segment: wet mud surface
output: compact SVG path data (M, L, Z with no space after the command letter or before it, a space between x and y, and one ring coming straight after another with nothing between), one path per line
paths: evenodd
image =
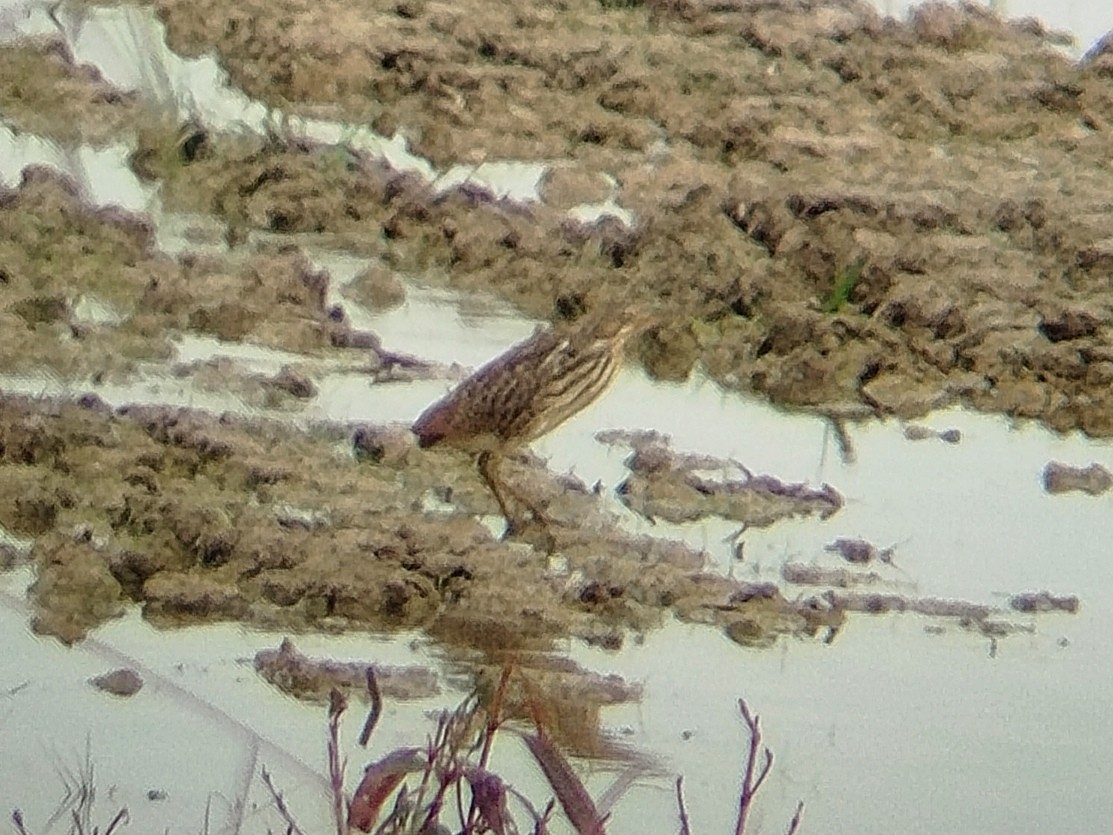
M211 387L232 387L248 406L278 408L312 397L323 363L375 373L419 375L328 301L331 281L294 243L260 243L260 234L312 234L317 242L377 259L346 292L378 311L404 302L397 274L464 292L496 292L527 314L554 321L637 301L672 311L627 352L655 378L681 381L699 368L725 387L839 415L912 417L953 402L1104 436L1113 434L1113 244L1108 233L1113 95L1107 63L1072 64L1036 24L1008 24L973 8L926 7L902 25L851 2L512 5L406 2L372 6L156 2L174 49L188 55L215 49L238 87L287 110L405 131L414 150L440 166L506 158L553 162L536 203L512 204L471 183L440 193L424 180L335 146L211 133L197 126L144 120L132 168L161 188L167 209L213 213L231 249L219 254L162 255L149 220L87 207L75 184L39 168L0 196L0 356L5 373L50 373L75 382L126 379L173 356L172 339L186 332L295 352L307 360L266 379L211 362L172 369ZM422 628L441 642L488 649L544 649L568 635L612 648L667 616L716 625L740 643L765 644L779 634L829 635L851 609L876 610L876 601L808 594L790 601L777 589L704 572L705 556L680 544L626 534L588 485L552 473L528 453L508 466L513 480L541 498L558 523L549 543L529 534L502 542L476 517L498 511L464 453L418 450L405 429L330 425L306 431L244 416L3 396L0 406L0 526L34 542L36 627L70 642L135 601L158 624L230 619L279 628ZM680 520L721 514L758 527L793 514L831 515L842 503L835 487L812 490L760 474L708 481L701 464L649 446L634 453L623 501L644 516ZM134 102L48 46L0 50L9 66L47 67L49 83L0 82L0 100L16 125L62 140L112 136L112 124L142 120ZM568 208L613 195L635 222L570 220ZM67 100L59 125L33 118L49 91Z
M340 662L330 659L316 659L308 657L299 651L292 640L286 638L277 649L259 650L254 659L254 667L264 679L284 692L298 699L326 704L332 690L338 689L348 697L368 694L367 669L371 662ZM426 698L442 693L436 672L420 666L388 666L377 664L375 668L375 686L380 696L401 700Z
M497 651L550 648L554 640L574 636L608 647L620 647L628 634L653 627L670 611L682 619L728 627L743 622L757 641L785 632L811 634L840 622L842 614L814 600L787 601L776 589L754 594L748 584L704 572L704 555L678 543L626 535L586 487L573 488L532 459L515 463L512 477L549 498L554 556L523 541L499 541L476 517L496 510L493 499L474 474L447 463L459 453L424 453L412 447L396 464L356 461L343 428L304 434L281 425L156 407L127 407L115 414L92 396L80 404L5 398L0 403L0 526L35 541L30 553L38 574L30 593L36 608L35 628L70 641L137 601L150 621L165 625L232 619L274 629L423 629L443 644ZM453 510L438 514L419 511L428 495L452 493Z
M852 403L907 417L952 401L1107 436L1113 431L1108 384L1113 368L1107 193L1113 94L1102 58L1080 67L1053 48L1062 39L1029 21L1010 24L977 9L929 5L904 25L857 3L568 3L561 6L415 3L210 7L166 1L156 4L175 48L191 54L215 47L236 84L267 102L404 132L416 151L439 165L507 158L557 162L536 205L506 206L467 189L438 196L399 182L384 191L353 162L321 151L273 148L205 164L199 181L223 195L226 214L248 224L384 238L397 266L442 277L460 289L494 288L530 314L547 318L622 296L668 301L676 316L641 341L640 361L666 380L686 377L697 363L726 387L762 392L780 403L809 406ZM608 221L584 228L566 219L568 205L607 197L603 174L615 177L614 196L637 218L632 229Z
M821 519L829 518L843 506L843 497L827 483L815 490L804 484L787 484L772 476L754 474L740 463L709 456L677 453L670 448L669 439L652 432L603 432L600 438L614 446L628 445L633 450L626 463L632 474L615 488L622 502L634 512L652 522L659 518L675 523L692 521L713 516L739 521L745 528L761 528L795 516L814 515ZM737 477L722 476L732 470L740 471Z
M157 114L144 106L137 94L121 91L106 82L95 68L74 66L65 49L57 43L45 41L38 43L13 44L0 48L0 102L5 122L10 128L69 143L78 141L96 143L119 141L138 123L154 120Z

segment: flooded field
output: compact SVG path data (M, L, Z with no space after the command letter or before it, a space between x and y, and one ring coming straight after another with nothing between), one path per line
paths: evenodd
M1099 48L1078 63L1060 34L1033 21L1008 22L976 7L923 6L901 24L857 3L571 3L517 8L408 2L373 7L163 3L129 7L8 3L0 7L0 636L0 800L16 831L337 832L337 816L368 832L365 764L423 761L440 714L472 698L460 726L493 743L487 768L452 778L505 791L520 832L555 793L551 831L681 831L675 780L681 774L690 832L734 830L750 739L737 700L758 715L774 764L753 802L746 832L785 832L802 801L798 832L1099 832L1111 813L1103 776L1113 771L1113 727L1103 711L1113 669L1109 497L1113 482L1113 340L1107 166L1113 117L1110 56ZM473 371L544 327L566 334L628 311L652 311L610 390L551 432L506 454L504 484L529 512L511 525L470 449L418 445L412 421ZM344 786L329 776L327 706L333 687L347 700L336 753L348 762ZM367 748L355 740L370 708L364 671L373 664L383 705ZM564 755L599 808L578 818ZM484 737L486 710L507 720L504 731Z

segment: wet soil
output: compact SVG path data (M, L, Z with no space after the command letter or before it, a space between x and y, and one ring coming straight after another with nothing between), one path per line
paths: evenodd
M5 371L95 381L136 374L141 364L170 358L172 337L188 331L374 368L392 367L372 334L355 331L326 300L331 281L293 245L260 243L258 233L311 233L321 242L378 259L350 292L384 310L405 293L390 274L502 295L530 315L556 320L639 300L672 313L631 348L632 358L659 379L682 380L698 367L728 389L758 392L781 404L855 416L892 413L908 418L952 402L1100 435L1113 435L1113 244L1108 236L1113 89L1108 61L1072 64L1035 23L1008 24L974 7L925 6L905 25L848 2L483 4L208 3L156 2L174 49L189 55L215 49L238 87L286 110L405 131L414 149L439 165L507 158L552 162L537 203L511 204L470 183L440 194L425 181L349 151L286 139L219 135L193 124L143 121L133 168L160 186L168 208L215 213L231 252L173 258L157 252L149 220L87 207L76 184L37 168L0 196L0 363ZM423 628L442 642L492 649L542 649L570 634L611 648L670 613L717 626L745 644L837 628L845 609L819 596L789 602L771 585L749 585L702 572L703 556L678 544L626 535L587 486L554 475L528 455L510 465L512 479L542 498L558 521L554 541L499 541L475 516L497 511L466 454L417 450L404 429L328 427L301 433L281 423L154 408L108 409L93 398L79 404L0 398L0 526L35 540L37 627L71 641L135 600L159 624L223 618L291 628ZM48 43L0 50L0 59L23 70L1 75L0 100L15 125L62 140L107 138L140 118L133 105ZM718 513L758 485L782 499L796 485L700 481L690 468L649 486L635 467L629 491L670 490L649 514ZM292 366L271 379L238 379L246 403L269 406L313 396L313 373ZM611 195L634 213L634 223L571 221L569 207ZM227 386L230 369L206 364L177 372ZM838 493L817 491L807 512L835 512ZM55 108L68 118L36 122L36 107Z
M756 641L784 633L811 634L840 622L843 615L808 598L790 602L778 593L751 596L743 583L703 572L704 556L677 543L628 536L607 516L594 492L553 476L537 460L517 461L508 476L542 496L557 523L552 529L555 563L528 543L499 541L476 517L497 509L475 474L449 463L458 453L409 450L389 462L356 461L347 429L322 429L307 435L280 424L156 407L128 407L115 414L92 396L78 404L6 397L0 400L0 526L35 540L30 554L38 574L31 591L37 629L72 642L134 600L152 622L165 625L231 619L273 628L423 629L444 644L489 650L548 649L558 639L573 636L608 647L619 648L628 634L656 626L669 610L680 618L725 626L745 621ZM430 495L451 495L454 509L443 514L420 511Z
M340 690L349 700L352 696L368 698L367 669L373 662L340 662L330 659L313 659L298 651L292 640L286 639L275 649L259 650L254 659L254 667L264 679L287 694L301 700L327 704L332 690ZM374 664L375 686L380 696L401 700L423 699L438 695L442 692L436 672L428 668L417 666L391 666Z
M675 523L688 522L712 516L738 521L746 528L768 527L778 521L796 516L814 515L825 520L843 507L843 497L827 483L816 489L804 484L787 484L772 476L753 474L739 463L710 456L677 453L670 448L669 439L652 432L603 432L600 438L614 445L629 445L633 451L626 462L631 474L615 490L628 508L652 522L659 518ZM729 476L731 470L742 472L738 478Z
M177 261L154 250L154 233L148 222L114 209L88 210L75 183L45 168L25 168L19 189L0 194L0 349L5 373L53 372L68 378L127 376L142 361L165 360L171 356L170 336L189 331L228 341L247 341L261 346L355 362L366 360L378 345L374 335L351 330L340 311L326 307L328 275L315 270L296 248L279 245L258 250L237 259L188 255ZM299 388L288 373L275 386L297 396Z
M0 109L9 128L43 137L50 137L62 143L84 142L98 145L108 141L120 141L129 135L136 125L156 118L156 113L136 94L121 91L104 81L99 72L92 68L74 65L68 53L58 42L43 41L0 48Z
M758 391L781 403L808 406L855 403L908 417L953 401L1104 436L1113 433L1113 345L1108 204L1113 92L1103 56L1080 67L1055 48L1063 39L1031 21L1008 23L977 7L930 4L900 24L857 2L609 3L595 1L501 6L479 3L265 4L205 5L164 0L155 4L175 49L191 54L215 48L237 85L273 105L404 131L415 150L439 164L508 158L557 162L540 202L524 208L484 199L474 188L436 197L411 182L380 189L354 161L334 158L324 174L320 151L271 148L223 164L225 210L241 222L379 237L397 266L434 275L462 289L493 288L533 315L549 317L631 296L668 302L675 317L642 340L639 360L658 377L682 379L698 364L727 387ZM601 198L604 173L615 177L615 197L636 214L633 229L609 221L582 228L564 215L570 203Z

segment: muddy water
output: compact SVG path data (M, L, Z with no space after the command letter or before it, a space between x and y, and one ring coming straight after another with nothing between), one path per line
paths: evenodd
M1048 589L1078 593L1084 600L1081 613L1034 620L1013 615L1011 620L1033 629L998 641L912 615L854 618L831 645L788 641L771 651L741 651L720 636L677 624L614 657L578 650L575 656L646 681L638 738L652 749L668 751L678 772L701 775L689 785L690 800L720 832L732 813L738 750L732 697L756 693L781 770L770 828L789 818L796 798L804 795L823 832L986 832L1087 831L1110 811L1100 777L1113 765L1113 727L1104 718L1105 695L1113 681L1113 651L1105 637L1113 624L1113 569L1107 557L1111 534L1107 499L1079 495L1051 497L1042 490L1041 471L1050 459L1078 464L1113 461L1113 446L959 411L932 414L927 425L961 430L962 442L908 441L898 423L852 426L855 460L849 464L836 453L829 426L815 418L780 413L756 403L721 395L708 383L669 389L629 375L609 398L540 445L554 467L569 466L587 480L618 478L618 461L590 453L592 430L635 420L672 434L681 448L736 458L757 471L836 484L848 499L843 510L828 522L790 522L747 535L746 562L732 566L735 573L774 576L785 561L823 562L823 545L838 536L860 536L880 545L895 545L893 587L998 605L1014 589ZM689 540L707 544L724 568L731 557L721 535L730 526L696 524L686 531ZM695 732L685 743L677 739L678 728Z
M855 616L830 645L786 640L767 650L746 650L708 628L672 624L617 654L570 645L571 655L593 670L620 673L646 685L643 704L606 712L604 722L621 738L662 757L670 770L686 774L692 819L705 831L725 831L731 817L742 737L731 705L742 694L760 711L778 766L764 799L765 826L778 829L799 797L807 800L809 820L824 831L985 832L1087 831L1108 814L1100 781L1113 765L1113 729L1102 718L1113 654L1106 637L1113 626L1113 573L1106 552L1112 529L1103 497L1046 495L1039 477L1047 460L1113 463L1111 446L958 411L932 415L930 426L961 430L961 443L907 440L897 424L850 426L856 459L848 464L837 452L826 422L720 394L709 384L664 388L627 373L608 397L538 446L553 467L612 484L622 474L621 458L591 438L599 428L652 427L673 434L678 448L738 458L756 471L836 484L848 499L845 509L827 522L784 523L764 532L747 532L744 562L732 564L734 573L775 579L784 561L830 563L822 545L839 536L859 536L894 547L891 587L1003 606L1007 593L1041 588L1082 597L1078 615L1005 616L1030 630L996 640L948 622L914 615ZM322 713L275 695L241 661L281 637L221 627L159 634L134 618L104 627L94 636L196 694L201 705L156 685L128 710L87 689L83 680L107 667L104 657L66 652L27 634L17 613L5 633L17 637L3 681L29 685L8 697L5 743L61 751L72 760L86 731L91 731L98 773L135 815L196 814L212 791L227 797L240 791L254 756L245 724L265 740L258 756L288 787L309 819L323 804L319 786L305 770L321 771ZM668 782L648 779L616 808L612 832L653 832L673 811ZM406 640L381 643L365 637L307 638L307 648L333 657L430 660L427 652L409 655ZM379 745L392 748L424 725L422 704L392 707ZM722 523L699 523L669 531L707 545L721 570L731 565ZM176 806L131 799L138 791L170 785ZM138 744L152 761L137 785L130 752ZM347 404L352 411L392 411L370 394ZM214 759L224 763L200 781L190 762ZM39 780L50 784L50 757L43 757ZM506 768L522 767L514 751L506 751ZM531 785L528 768L515 782ZM353 748L353 763L367 755Z
M1039 474L1049 457L1081 463L1111 460L1109 446L1055 437L1033 426L1014 429L986 418L950 413L932 416L932 426L961 428L964 440L956 446L907 442L895 426L872 426L854 433L859 457L854 465L818 464L823 432L819 425L766 435L765 454L782 454L778 472L816 468L847 492L847 507L828 524L772 532L753 553L764 562L812 557L833 534L861 534L878 543L897 543L895 560L920 592L992 601L1009 588L1072 588L1086 600L1080 615L1051 617L993 647L987 638L949 629L939 635L919 616L853 619L831 646L789 642L770 652L732 652L726 640L680 627L652 637L611 664L624 673L647 677L646 737L664 746L679 726L697 730L687 746L674 742L679 770L701 767L703 805L729 817L732 778L722 767L737 754L725 732L732 722L730 693L757 693L782 772L777 789L782 820L790 813L794 794L813 794L809 806L826 831L979 832L1086 831L1109 811L1100 777L1110 767L1113 730L1103 718L1113 653L1105 636L1111 625L1108 505L1100 498L1053 500L1042 491ZM799 454L801 444L812 449L812 461ZM739 456L748 461L762 453L750 450Z
M1104 704L1112 670L1108 498L1044 493L1039 476L1048 460L1113 465L1110 445L959 411L931 414L924 423L962 432L959 444L908 440L897 422L844 425L854 455L843 455L833 423L813 415L779 411L695 375L682 386L657 383L631 368L608 397L535 446L552 471L603 485L603 503L636 532L681 538L708 553L708 570L750 580L775 580L789 597L814 593L780 581L785 563L840 567L824 546L838 537L860 537L893 550L892 565L875 565L879 590L915 597L948 597L990 606L1005 635L921 615L853 615L828 643L783 637L771 648L745 649L713 628L671 621L615 653L568 642L567 652L595 671L621 673L646 685L641 705L609 709L603 721L616 736L662 758L667 771L685 773L695 831L729 831L743 740L732 703L743 695L760 714L778 761L760 802L759 830L781 831L798 799L807 801L805 832L988 832L1101 831L1110 814L1103 777L1113 771L1113 731ZM21 601L28 576L6 574L10 594L0 602L0 749L31 754L0 757L0 798L40 830L81 768L87 739L98 792L97 821L103 827L117 807L128 806L135 831L204 827L207 812L213 830L234 829L236 798L246 798L243 831L281 828L254 772L260 764L272 770L307 830L324 829L322 711L284 698L258 678L245 660L284 637L227 624L156 633L132 611L70 650L30 634ZM611 489L628 476L625 451L598 444L597 430L655 429L671 435L674 449L740 461L754 473L837 488L847 501L832 519L787 521L737 534L739 524L710 519L684 525L653 524L624 510ZM441 364L474 367L530 332L535 324L494 303L408 284L404 306L376 315L343 296L344 286L369 260L297 238L313 263L331 273L330 302L341 300L354 327L374 330L387 348ZM272 374L291 362L310 367L319 393L305 404L272 414L302 426L321 421L407 422L451 384L453 370L423 382L374 385L345 358L304 356L191 334L174 336L174 363L191 364L224 356L248 373ZM138 12L97 12L64 19L77 53L119 84L154 91L170 77L161 28ZM152 213L165 252L196 248L173 235L178 217L162 213L154 192L122 169L123 147L65 155L12 133L2 178L11 184L31 158L67 171L80 181L85 199ZM211 391L153 361L128 380L100 382L94 389L109 404L164 403L220 412L248 410L236 396ZM532 195L538 167L460 166L437 171L388 141L307 120L303 133L343 138L447 185L468 176L502 182L496 194ZM387 639L363 634L298 636L299 648L321 656L438 665L438 654L416 633ZM648 778L616 808L610 832L673 831L675 813L669 780ZM205 118L264 130L265 114L202 61L188 67L204 78ZM453 704L460 694L448 688L442 699L390 704L374 752L417 742L429 728L423 709ZM1040 590L1081 597L1080 613L1029 616L1007 610L1009 594ZM88 688L87 678L119 665L138 667L149 684L131 701L117 700ZM64 396L91 387L87 381L26 374L1 380L4 391ZM545 796L541 781L508 745L499 766L531 797ZM122 61L105 32L121 23L132 32L140 61ZM371 755L351 747L353 769ZM217 233L209 252L227 254ZM588 782L595 789L608 781L597 772Z

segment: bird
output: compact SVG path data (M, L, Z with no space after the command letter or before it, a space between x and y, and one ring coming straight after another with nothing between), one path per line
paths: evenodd
M507 524L508 537L523 528L522 519L511 511L508 495L526 507L535 519L547 527L550 521L536 505L514 491L499 477L499 468L505 457L552 431L603 395L615 380L622 364L625 347L631 337L643 331L658 318L643 308L632 306L617 312L589 314L568 325L541 328L477 370L441 399L427 408L411 426L421 448L445 445L476 455L479 474L496 499Z

